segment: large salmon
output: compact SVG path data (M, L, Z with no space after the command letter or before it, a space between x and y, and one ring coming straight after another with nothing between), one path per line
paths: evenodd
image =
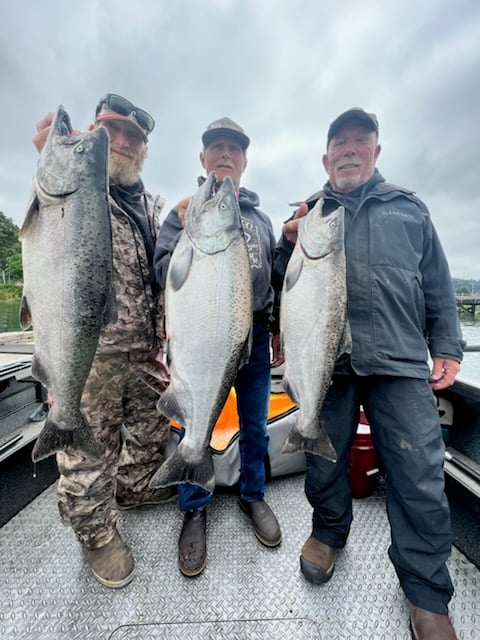
M285 355L284 386L289 396L299 407L298 417L283 447L284 452L303 450L322 456L331 461L336 462L336 453L320 418L321 409L331 381L334 366L338 356L343 350L348 350L349 334L346 317L346 283L344 237L344 208L340 207L328 216L322 216L323 199L320 199L299 224L297 241L287 267L282 294L280 316L281 338Z
M57 111L48 138L39 158L31 203L21 230L24 283L20 315L20 323L23 329L33 324L35 347L31 372L48 390L53 402L46 421L33 449L32 459L39 460L59 451L79 451L98 456L98 448L80 409L80 400L96 349L101 327L109 318L111 299L112 262L111 233L108 200L108 162L109 146L107 129L101 127L90 132L73 136L69 116L61 105Z
M233 183L227 176L213 195L216 177L213 171L192 199L186 213L184 230L171 258L165 289L167 360L170 370L170 384L158 402L159 411L184 426L185 434L174 453L163 464L152 478L151 487L160 487L175 483L192 482L212 491L215 485L213 462L209 444L213 428L223 407L239 367L248 360L252 320L252 281L246 243L243 235L239 208Z

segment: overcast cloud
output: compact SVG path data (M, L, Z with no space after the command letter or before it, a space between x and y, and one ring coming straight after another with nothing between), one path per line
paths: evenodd
M167 210L196 189L202 133L209 122L226 114L242 125L252 140L243 185L260 194L261 208L271 216L276 235L292 210L287 203L303 199L320 188L326 179L322 161L328 124L341 112L354 105L378 114L382 151L377 166L387 180L414 189L428 206L454 276L480 279L480 192L480 1L474 0L339 0L332 3L311 0L4 0L1 7L0 62L1 145L0 158L0 210L21 226L38 157L31 141L37 120L63 103L76 127L85 130L92 121L95 105L105 92L118 92L152 113L156 121L143 176L148 190L167 197Z

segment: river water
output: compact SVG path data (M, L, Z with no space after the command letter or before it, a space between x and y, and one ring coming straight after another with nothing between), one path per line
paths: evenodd
M19 310L19 301L5 302L0 301L0 333L21 330L18 322ZM480 381L480 351L475 352L465 352L460 375ZM461 324L464 337L468 345L480 345L480 320L474 321L462 320Z

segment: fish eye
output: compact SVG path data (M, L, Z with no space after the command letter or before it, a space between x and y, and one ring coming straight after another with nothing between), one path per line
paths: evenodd
M225 203L223 201L222 203L221 201L220 206L219 208L223 210L225 210L227 208Z
M81 144L77 146L75 150L78 153L83 153L84 149L83 145Z

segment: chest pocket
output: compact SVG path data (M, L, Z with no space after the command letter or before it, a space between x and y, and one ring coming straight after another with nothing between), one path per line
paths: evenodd
M404 207L400 209L395 207L395 203L388 203L377 210L373 211L370 217L369 238L369 263L373 266L383 266L397 268L417 273L419 268L419 264L423 254L423 229L422 218Z

